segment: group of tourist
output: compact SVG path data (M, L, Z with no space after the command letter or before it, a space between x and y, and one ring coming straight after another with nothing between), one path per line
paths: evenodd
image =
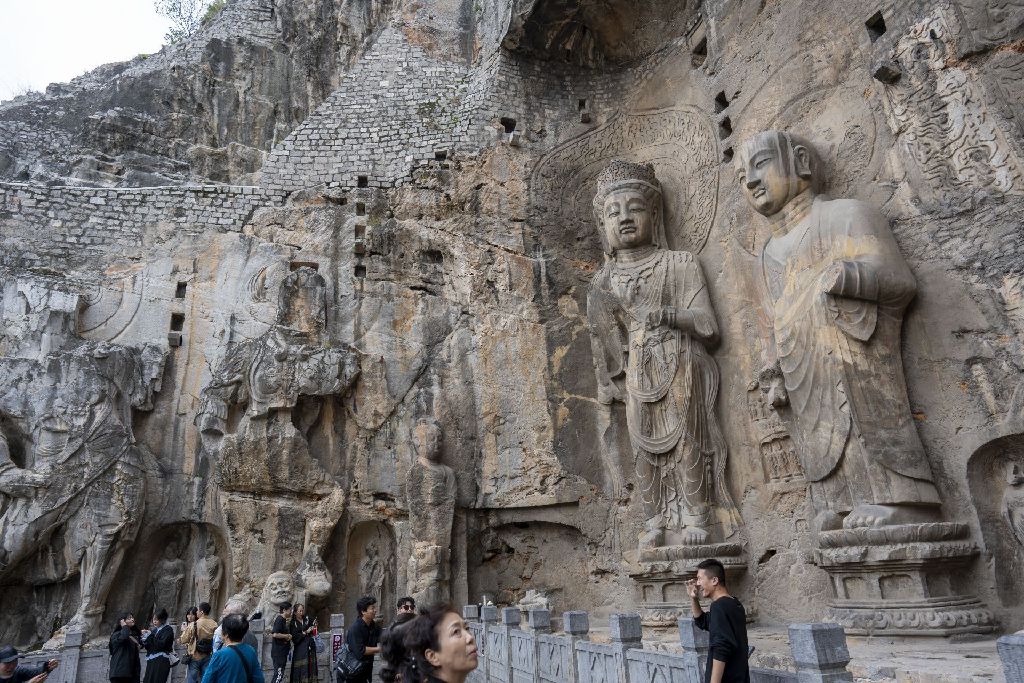
M317 644L319 640L317 620L306 613L304 605L300 604L292 605L289 601L279 605L280 613L276 616L271 631L271 657L274 670L272 679L273 683L284 683L286 669L290 657L291 661L290 683L318 683Z
M357 604L359 617L346 633L346 644L351 655L362 659L362 665L354 675L345 675L339 669L337 683L367 683L371 681L374 655L380 653L383 660L380 678L384 683L463 683L467 677L478 666L478 652L474 636L459 613L448 604L440 604L424 609L417 615L414 600L410 597L401 598L397 603L398 612L395 620L383 632L375 625L376 601L371 597L363 597Z

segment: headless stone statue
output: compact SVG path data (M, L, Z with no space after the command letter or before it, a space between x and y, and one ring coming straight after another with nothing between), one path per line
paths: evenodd
M900 253L886 219L872 207L855 199L833 199L817 194L820 164L810 144L787 133L770 131L755 136L744 144L736 160L740 184L751 206L770 221L772 231L760 257L772 323L776 360L761 372L761 385L775 407L789 406L790 431L808 481L819 530L890 525L937 520L939 500L930 467L911 415L902 365L900 342L903 313L917 291L914 277Z
M668 250L664 231L662 189L652 166L616 161L598 177L594 209L607 257L604 267L593 277L588 296L588 312L598 384L598 398L603 402L624 401L640 491L648 517L640 547L655 547L707 543L712 527L720 524L724 538L734 535L738 515L723 482L727 448L715 415L719 378L718 367L708 350L718 339L717 323L701 268L690 252Z
M420 419L414 428L412 435L417 457L408 474L407 488L413 544L408 570L411 596L420 604L428 605L450 600L449 571L451 534L456 500L456 484L453 470L440 462L440 428L433 419Z

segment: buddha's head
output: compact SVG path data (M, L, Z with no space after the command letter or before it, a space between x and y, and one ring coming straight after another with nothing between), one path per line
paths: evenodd
M440 461L440 452L441 432L440 427L434 419L427 417L417 421L412 430L413 441L417 457L435 463Z
M663 220L663 208L662 189L652 165L631 163L623 160L616 160L598 175L596 193L593 205L596 220L601 232L605 252L613 255L620 250L634 249L651 245L667 249Z
M749 204L759 213L767 217L775 215L785 207L791 200L809 189L818 191L820 182L820 162L812 146L805 140L788 132L774 131L765 131L750 138L741 145L735 164L737 177Z

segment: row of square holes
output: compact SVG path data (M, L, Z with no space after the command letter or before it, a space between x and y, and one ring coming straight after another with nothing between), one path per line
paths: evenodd
M879 10L864 23L871 43L876 42L887 30L883 14ZM704 36L691 51L691 63L696 67L702 66L707 58L707 40ZM730 116L724 116L719 122L719 140L725 140L731 136L733 131ZM724 91L720 91L715 98L715 113L723 113L729 106L729 100ZM734 156L734 149L730 146L723 151L723 162L731 162Z

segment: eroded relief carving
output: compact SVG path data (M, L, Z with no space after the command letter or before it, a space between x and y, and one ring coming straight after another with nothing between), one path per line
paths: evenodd
M718 327L700 266L689 252L668 250L665 236L662 189L652 166L616 161L598 176L594 207L607 259L589 287L588 309L600 401L624 401L639 490L645 505L647 520L640 547L699 545L709 541L713 529L725 539L736 533L737 513L723 481L727 449L715 415L719 376L718 367L707 348L717 343Z
M981 50L1019 37L1024 27L1024 3L1020 0L958 0L957 4L960 8L973 40L970 47L974 50Z
M803 471L789 435L777 412L768 402L760 388L760 383L755 380L748 387L747 401L749 414L756 430L761 460L765 481L771 484L784 484L803 481Z
M678 249L698 253L703 249L713 224L717 208L718 176L718 145L710 121L704 112L693 108L678 108L622 116L561 146L539 161L530 181L532 206L539 210L538 224L548 226L558 225L569 234L585 240L593 233L592 197L595 177L615 158L627 158L641 160L652 164L665 187L673 191L665 200L663 218L667 227L665 249Z
M0 499L0 583L20 573L37 586L58 584L78 574L80 597L73 617L56 633L55 642L71 629L92 633L103 616L107 596L126 550L134 540L142 520L145 496L145 457L133 434L133 410L152 410L153 393L159 391L166 353L154 345L138 348L84 340L75 334L79 296L21 283L14 288L21 307L5 307L3 318L20 320L6 331L13 350L0 358ZM20 342L10 338L11 333L20 334Z
M1024 194L1024 167L986 104L985 94L973 76L956 64L951 49L953 38L946 18L941 13L915 24L896 44L892 54L903 73L896 83L885 87L887 108L905 154L904 164L912 175L912 186L927 210L968 206L980 196L986 194Z
M310 449L309 439L315 432L331 434L339 407L329 399L343 397L351 387L359 372L357 353L344 345L332 345L324 336L326 324L326 282L313 268L303 266L286 276L279 290L277 323L260 336L231 347L203 392L197 422L206 452L215 458L221 501L229 525L233 568L237 585L251 584L252 577L266 576L277 567L293 565L313 547L323 548L342 513L345 492ZM275 541L257 549L249 546L253 532ZM313 497L313 501L295 501L294 490ZM229 416L240 413L236 426ZM332 453L318 453L319 458L330 458ZM253 494L259 494L267 499L254 501Z
M1003 515L1016 541L1024 548L1024 464L1016 462L1010 462L1005 465L1007 487L1003 493L1002 508Z
M418 604L427 605L450 600L450 546L456 499L456 483L453 469L441 463L441 429L434 419L426 418L418 421L413 430L412 438L417 458L410 468L407 478L407 494L413 546L408 563L409 592Z

